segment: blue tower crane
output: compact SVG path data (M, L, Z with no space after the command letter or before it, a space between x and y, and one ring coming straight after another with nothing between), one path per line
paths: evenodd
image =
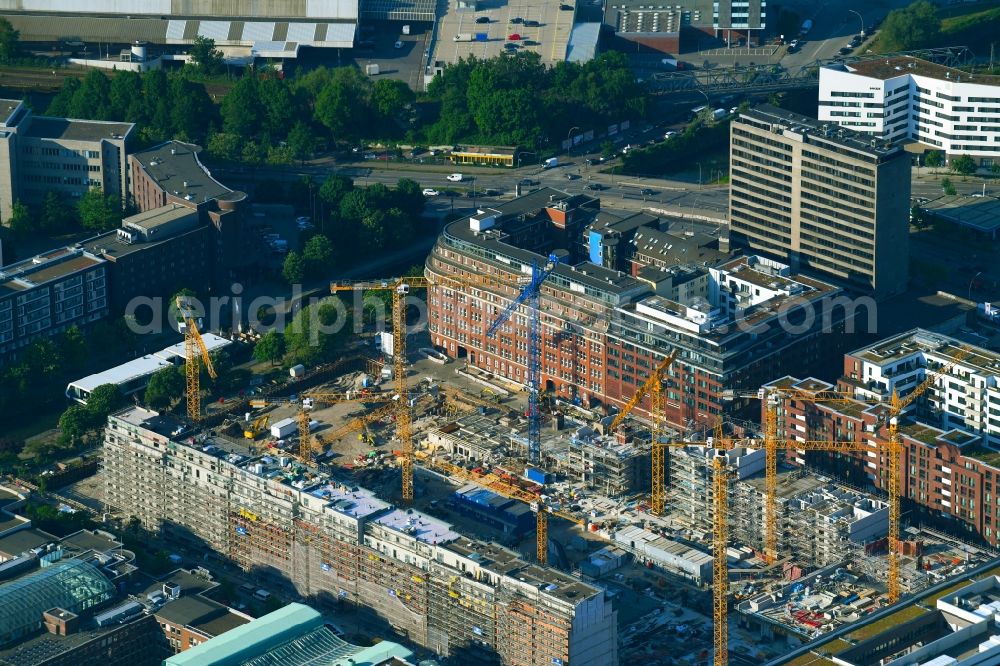
M486 337L492 337L497 330L508 321L516 309L527 300L529 308L528 385L529 395L528 418L528 455L530 464L539 464L541 459L540 442L540 423L539 410L541 342L539 308L539 295L541 285L559 263L558 257L551 253L544 267L540 267L536 261L532 263L531 276L530 280L518 295L487 329Z

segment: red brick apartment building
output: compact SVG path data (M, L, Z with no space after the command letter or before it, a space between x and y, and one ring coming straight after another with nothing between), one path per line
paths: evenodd
M933 384L914 402L900 423L904 496L914 510L936 519L952 520L997 546L1000 505L995 486L1000 485L1000 448L996 448L998 427L992 416L1000 416L1000 354L963 345L953 338L918 329L845 354L844 375L838 387L812 379L800 380L787 376L771 386L796 386L813 392L834 389L854 392L859 401L845 403L786 400L779 410L779 438L795 441L828 440L866 442L870 450L838 454L821 454L789 449L787 459L795 465L815 464L836 471L854 480L886 491L888 430L883 426L873 430L883 412L876 400L887 399L894 388L904 397L930 374L947 366L962 346L972 352L952 368L937 375Z
M542 334L542 388L562 398L593 406L619 407L630 398L660 360L675 348L681 352L669 371L666 407L668 421L676 426L715 424L720 413L735 414L750 406L746 400L723 401L724 390L753 391L766 381L802 367L818 369L837 362L843 352L844 310L833 305L841 290L815 279L791 275L787 266L755 256L732 256L725 247L712 249L712 259L686 265L663 263L637 268L633 262L651 251L633 242L637 236L665 230L667 221L647 215L637 222L637 216L600 210L600 200L545 188L447 225L426 261L425 274L432 279L452 275L490 275L516 282L553 252L561 261L543 285L540 298ZM528 351L528 314L523 308L491 339L484 332L516 295L516 289L473 286L459 288L431 287L427 312L433 344L448 355L515 382L525 383ZM810 326L782 327L782 320L794 321L809 308L829 315L826 322L818 315ZM694 240L695 248L705 246L701 238Z

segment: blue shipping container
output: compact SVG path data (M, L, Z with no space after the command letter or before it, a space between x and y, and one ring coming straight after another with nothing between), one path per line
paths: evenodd
M488 41L488 33L475 33L475 41Z
M525 478L535 483L542 485L546 484L549 479L549 475L538 469L527 467L525 470Z

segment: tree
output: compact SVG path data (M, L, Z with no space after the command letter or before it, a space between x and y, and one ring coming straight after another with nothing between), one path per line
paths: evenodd
M71 369L81 367L87 356L87 342L82 332L77 326L73 325L64 332L60 338L59 343L59 354L64 365Z
M59 92L50 103L46 111L46 115L57 117L68 117L70 112L70 106L74 96L81 86L81 81L74 77L67 77L63 79L63 84Z
M19 201L15 201L12 207L12 213L8 225L14 235L20 237L33 233L37 230L37 222L26 205Z
M398 181L393 193L393 204L400 209L412 220L418 219L423 213L425 205L426 199L423 194L423 189L420 184L413 180L408 178L403 178Z
M352 179L346 176L335 174L331 174L324 182L319 191L319 196L327 205L339 207L342 199L346 194L354 189L354 184Z
M961 155L951 159L949 166L950 170L957 174L966 176L974 174L978 168L974 159L968 155Z
M70 117L97 120L110 120L111 99L110 92L110 81L103 71L98 69L93 69L88 72L79 88L73 96L68 109Z
M220 110L222 118L222 127L225 132L234 134L244 140L255 136L259 133L261 122L261 104L257 79L252 76L245 76L236 83L222 101Z
M403 111L406 106L414 101L415 97L414 93L406 83L400 80L385 78L380 78L373 84L371 95L371 104L375 112L384 120L395 118Z
M105 195L101 189L96 187L89 190L82 196L77 204L77 208L81 225L85 228L100 232L108 231L121 226L123 212L118 198L113 195Z
M295 159L303 161L311 157L315 149L315 140L312 132L304 122L298 121L292 128L287 137L287 143Z
M110 113L113 119L131 122L138 122L142 120L143 103L142 96L142 87L143 83L142 76L137 72L126 70L117 73L115 77L111 80L109 93Z
M120 407L124 403L124 398L118 386L114 384L104 384L95 388L91 393L87 401L87 408L93 416L95 422L102 426L106 420L109 414Z
M299 284L304 280L305 274L305 263L301 256L298 252L290 251L284 262L282 272L283 277L290 285Z
M1000 163L994 162L990 167L991 174L995 176L1000 176Z
M60 417L58 423L61 441L68 444L77 444L86 433L94 429L95 422L93 417L93 413L88 406L78 405L72 405Z
M288 129L291 125L291 121L296 110L296 106L286 82L272 75L258 84L258 96L261 106L261 131L268 139L267 143L276 143L288 135Z
M328 237L322 234L318 234L309 239L303 250L303 256L306 272L312 277L320 277L324 274L324 269L328 268L333 255L333 247Z
M204 86L182 77L174 78L171 88L172 99L170 117L172 133L174 137L184 141L201 143L205 140L207 127L215 115L215 107Z
M145 391L144 398L144 403L152 409L161 410L169 408L175 401L180 399L184 394L186 386L184 377L179 367L166 367L153 374Z
M945 194L950 196L955 195L957 191L952 182L949 178L942 178L941 183L942 189Z
M283 335L279 332L275 330L270 330L262 336L255 346L253 353L254 358L261 362L269 362L273 365L281 360L285 351L285 343Z
M241 139L233 133L214 133L209 139L207 147L209 154L218 159L229 161L238 161L242 153Z
M894 10L885 17L879 36L879 49L884 52L891 52L936 46L940 36L941 22L934 5L926 0L918 0L904 8Z
M224 68L223 52L215 48L216 44L214 39L199 35L194 39L194 44L190 47L189 52L194 62L204 74L210 76L218 74L222 72Z
M54 190L49 190L45 197L39 222L39 227L42 232L49 234L60 234L69 231L76 226L76 222L74 210L69 205L62 194Z
M927 152L924 161L925 166L933 169L942 166L944 162L944 157L941 151L933 150Z
M347 335L351 328L347 319L339 319L342 312L346 315L346 310L337 308L328 299L301 309L284 332L284 336L287 350L294 361L307 364L313 364L333 359L343 338ZM321 331L316 324L320 324L329 330L336 329L329 333Z
M365 128L370 115L368 103L371 83L361 72L352 67L342 67L334 69L330 79L318 94L314 108L315 119L330 130L335 140L340 141L350 140L360 136Z
M15 30L9 20L0 17L0 62L8 63L14 60L19 54L20 49L19 42L19 31Z

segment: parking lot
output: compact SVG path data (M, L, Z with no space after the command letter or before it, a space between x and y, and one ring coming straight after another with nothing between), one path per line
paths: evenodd
M575 13L572 9L559 9L563 5L575 9L576 0L487 0L480 3L480 11L457 10L451 2L439 20L434 55L434 62L452 63L471 55L481 58L491 58L506 52L536 52L541 56L542 62L550 64L564 60ZM476 33L486 33L486 41L463 41L467 39L474 40ZM518 35L521 39L509 40L510 35ZM505 47L508 42L515 47Z
M404 81L414 90L423 90L425 55L430 37L431 25L427 23L409 22L379 22L363 24L356 47L349 52L361 71L365 71L366 65L375 64L379 65L379 73L371 78L387 77ZM404 25L408 25L410 34L405 36L402 32ZM401 43L397 49L397 42Z

